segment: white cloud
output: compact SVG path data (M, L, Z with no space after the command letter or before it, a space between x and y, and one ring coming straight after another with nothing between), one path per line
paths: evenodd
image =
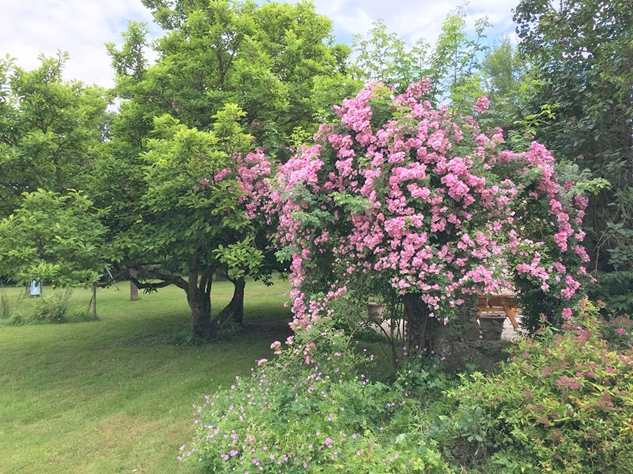
M121 34L127 27L128 18L151 23L151 16L139 0L29 0L11 2L3 7L3 13L0 17L0 55L9 54L17 59L17 64L26 69L33 69L39 65L37 58L40 53L49 56L56 54L58 50L69 52L70 60L66 66L64 76L68 79L79 79L85 82L108 86L112 85L113 75L104 42L120 42Z
M42 53L48 56L55 54L57 50L68 51L70 58L65 71L65 78L108 86L112 85L113 75L104 43L112 41L120 44L122 31L126 30L128 18L149 23L153 32L159 32L158 28L151 25L151 16L139 0L22 0L5 2L0 20L0 55L10 54L18 59L18 65L27 69L38 67L37 56ZM446 0L442 2L426 0L314 0L317 11L333 19L335 32L340 41L350 41L353 34L367 32L373 22L379 19L384 20L389 30L394 31L409 42L422 38L431 43L435 42L445 16L458 5L463 4L463 0ZM466 8L472 18L487 16L495 26L494 35L513 33L511 10L519 0L488 0Z

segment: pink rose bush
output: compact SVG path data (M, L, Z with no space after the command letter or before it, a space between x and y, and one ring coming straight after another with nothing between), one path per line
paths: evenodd
M331 294L346 285L346 292L360 289L392 300L418 294L431 316L450 319L458 308L476 294L494 293L515 285L523 296L538 294L554 304L537 310L551 318L564 307L570 307L579 295L588 257L581 244L585 234L580 229L587 201L571 180L561 183L554 168L554 157L541 145L535 142L526 152L516 153L505 148L501 130L482 130L474 116L455 117L447 107L434 108L424 96L429 89L428 81L411 84L404 94L396 96L380 83L371 85L336 108L337 122L320 126L313 145L304 147L279 169L272 191L273 210L279 215L278 243L289 257L294 301L294 328L309 326L319 312L313 296ZM483 97L474 105L475 114L484 113L489 101Z

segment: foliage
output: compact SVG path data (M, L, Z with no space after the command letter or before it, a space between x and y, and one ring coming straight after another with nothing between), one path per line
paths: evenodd
M454 109L462 113L467 113L475 100L484 95L479 71L482 54L489 48L484 44L485 32L491 26L487 18L476 19L474 24L475 38L469 38L466 32L466 15L462 7L458 7L455 11L448 15L443 25L434 51L431 57L431 72L429 76L432 82L440 91L438 95L449 102Z
M580 166L589 168L595 176L609 180L611 186L590 199L585 229L588 235L587 246L600 280L609 273L625 272L621 277L611 277L598 287L595 295L629 313L633 310L633 303L626 285L616 292L612 282L621 278L630 279L626 274L631 267L632 229L631 218L633 209L631 163L633 156L633 110L631 92L633 85L633 55L630 42L633 22L633 9L629 1L566 0L559 2L548 2L541 0L522 0L517 7L514 16L520 41L519 48L533 65L538 86L531 90L529 108L536 113L544 103L555 107L555 116L538 127L536 139L545 143L561 159L573 160Z
M151 118L168 113L186 125L206 131L212 127L212 117L227 103L236 103L247 113L241 122L246 130L257 138L257 144L283 154L285 146L296 129L315 131L314 115L328 114L331 105L357 89L358 84L346 75L344 61L350 51L345 45L333 43L330 19L316 13L312 4L307 2L258 4L252 1L181 1L145 0L157 23L166 30L165 35L152 44L160 58L149 68L142 52L147 43L142 25L131 23L121 51L112 44L107 45L118 77L117 93L131 100L123 105L124 121L146 136L152 127Z
M43 297L37 302L32 316L28 318L28 322L39 323L45 322L52 323L63 323L66 319L68 311L69 301L72 294L72 288L68 288L61 293L56 291L51 295Z
M0 274L23 282L38 279L62 286L90 285L97 280L105 265L103 261L103 236L105 229L97 219L90 200L84 194L71 190L64 195L41 189L34 192L24 194L21 206L10 216L0 221Z
M465 112L476 99L483 95L484 78L480 72L483 67L483 56L489 48L484 44L485 32L491 25L485 17L474 21L475 37L470 37L467 31L467 17L463 6L449 13L443 23L441 33L433 49L421 39L408 49L405 41L393 32L389 32L382 21L374 22L366 37L355 35L352 48L354 54L351 68L355 76L361 79L364 83L381 82L401 93L405 91L408 85L426 78L430 78L433 89L428 96L434 105L443 103L460 112ZM493 79L500 76L499 71L487 69Z
M423 351L403 349L402 363L392 385L384 385L365 376L369 361L349 346L353 338L335 327L344 316L346 292L339 289L312 301L312 324L287 339L285 348L279 341L271 345L278 357L271 361L262 358L250 379L237 378L230 389L205 397L205 403L194 407L195 440L182 446L179 458L203 472L331 472L544 472L618 472L630 469L630 412L633 358L633 347L618 350L600 335L606 326L598 320L598 310L584 300L560 331L545 326L535 339L521 339L498 374L487 377L478 372L458 382L443 370L444 356L425 357ZM632 338L622 326L617 335Z
M352 49L355 54L352 63L352 69L355 75L365 83L380 82L393 86L396 90L403 91L410 83L415 82L428 75L428 53L429 45L422 40L418 40L409 50L403 39L393 32L389 32L383 21L373 22L372 27L365 37L361 35L355 35L353 40Z
M344 472L448 472L447 467L431 444L421 443L391 428L390 421L400 419L405 420L415 405L385 384L370 381L356 370L364 360L350 349L350 336L334 328L333 309L327 310L340 294L330 294L321 300L322 317L308 330L303 331L288 339L286 349L277 341L271 346L279 356L274 361L260 360L250 380L238 378L230 390L207 396L204 404L195 409L196 439L189 447L182 446L180 459L191 458L191 463L205 472L249 472L253 470L268 472L329 472L333 470Z
M460 408L447 419L454 433L453 449L466 455L460 462L471 463L477 457L487 456L485 472L576 472L580 473L609 472L627 472L633 469L631 426L632 421L631 410L633 382L633 350L631 346L623 349L612 348L601 336L597 307L583 299L560 332L547 326L540 331L537 338L521 340L511 352L512 356L497 375L486 377L477 373L449 395ZM463 436L475 429L479 436ZM464 424L458 421L469 417L472 422Z
M279 243L286 247L285 255L292 255L291 266L296 330L309 325L312 315L310 296L340 288L371 288L386 301L400 300L409 309L423 301L429 316L446 321L474 294L494 293L513 276L525 294L534 289L556 304L537 308L552 319L578 297L587 257L580 243L585 235L580 230L585 202L581 185L574 186L572 169L568 170L562 183L553 167L553 156L541 145L534 142L526 152L516 153L502 149L503 139L499 130L483 134L473 116L453 115L445 106L436 111L424 97L430 86L423 82L410 85L405 94L395 96L385 87L375 83L336 109L340 120L321 127L314 146L304 148L279 169L273 200L280 215ZM488 102L484 97L474 105L476 113L483 113ZM407 324L427 324L419 314ZM412 343L424 345L422 339Z
M410 347L402 346L402 356L398 360L399 364L396 378L394 385L404 393L411 397L418 397L423 400L431 398L442 398L442 392L452 387L455 382L455 376L445 369L446 356L441 354L436 354L434 350L430 352L419 346Z
M97 149L102 139L102 128L107 102L107 93L96 86L85 86L78 81L66 82L62 81L62 71L68 55L60 53L54 57L40 57L41 66L31 71L26 71L16 66L11 58L0 59L0 170L0 217L6 217L21 205L23 192L33 192L39 188L64 194L67 189L84 189L89 177L91 167L98 155Z
M633 345L633 322L628 314L618 315L613 311L609 318L602 320L599 329L602 336L609 344L611 349L622 351L631 348ZM599 302L599 306L604 308L605 304L603 302Z
M545 104L539 113L531 113L528 103L530 94L533 88L537 86L537 82L532 76L530 65L508 36L498 41L494 41L481 60L478 71L481 77L482 89L485 96L491 101L490 106L486 113L480 120L482 126L502 127L504 134L513 150L518 151L527 150L536 133L535 128L540 122L548 120L552 115L550 106Z

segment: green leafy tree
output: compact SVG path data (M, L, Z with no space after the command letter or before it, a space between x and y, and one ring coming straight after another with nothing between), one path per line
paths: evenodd
M256 210L251 206L261 188L256 182L270 171L261 152L249 153L252 137L242 132L239 122L244 113L235 105L229 104L214 116L213 131L205 132L190 128L167 114L155 119L154 137L147 142L147 151L141 157L145 191L138 201L134 220L128 219L126 231L111 234L112 246L117 251L112 255L123 267L135 269L140 277L132 279L138 287L153 290L172 284L184 290L192 312L191 329L199 335L209 339L230 317L241 323L245 276L258 270L263 260L263 253L254 244L258 230L254 224ZM213 273L224 268L236 286L235 300L211 321L211 289Z
M311 3L284 4L213 0L209 2L145 1L156 21L167 33L152 44L159 57L152 66L146 59L147 29L139 23L130 23L122 48L108 45L117 77L116 93L122 100L119 112L111 127L111 140L105 144L92 191L118 251L113 257L124 272L130 267L138 272L137 284L150 289L173 283L185 290L192 310L192 330L207 338L226 320L241 321L245 275L260 270L273 260L261 252L267 245L266 219L255 216L242 200L245 192L257 191L262 183L244 186L244 174L237 181L240 170L265 167L262 152L284 161L292 151L287 145L299 142L317 130L319 120L331 112L331 106L359 87L346 73L347 46L333 44L330 20L316 13ZM234 299L215 321L210 321L210 279L215 270L224 270L235 285ZM225 189L202 184L224 169L231 170ZM259 164L250 161L257 155Z
M502 126L506 132L513 130L519 130L526 133L525 127L521 127L515 122L527 119L524 108L528 93L533 85L533 80L530 73L530 65L513 44L508 36L498 41L494 41L492 47L484 55L479 65L479 71L481 75L483 93L490 101L490 106L486 114L485 125Z
M63 287L82 285L90 285L97 281L105 266L103 258L103 240L105 229L98 219L90 201L84 194L71 190L64 195L51 191L39 189L33 192L24 194L20 207L15 212L0 222L0 275L12 279L23 281L38 279Z
M418 40L411 48L407 47L406 42L393 32L389 32L383 20L373 23L372 27L366 36L360 35L355 35L352 47L355 55L352 66L355 75L365 83L380 82L393 86L398 90L404 90L411 83L421 79L429 73L428 55L430 46L422 40Z
M449 14L444 22L434 51L430 59L431 67L430 80L440 89L435 92L438 97L449 102L454 109L465 112L475 100L483 95L481 75L479 73L480 63L482 56L489 48L482 42L486 37L485 32L491 26L486 17L475 20L475 38L468 36L466 28L466 16L463 5Z
M188 126L207 131L212 127L212 116L227 103L237 103L246 113L242 123L257 139L259 145L282 153L295 129L316 132L315 116L329 113L331 105L357 90L358 84L347 75L345 60L350 51L347 46L333 43L331 20L314 12L314 6L306 1L293 4L267 3L261 6L252 1L197 1L144 1L151 10L157 23L167 30L164 36L155 41L154 47L160 58L150 68L140 52L146 44L144 27L136 23L130 23L123 47L118 51L112 43L108 46L117 75L117 90L120 95L132 99L125 107L126 121L135 122L134 129L147 133L152 127L152 118L168 112Z
M64 194L67 189L84 189L94 162L98 156L98 148L103 138L103 127L107 98L105 91L95 86L85 86L79 82L64 82L61 77L67 55L60 53L52 58L40 57L41 66L33 71L26 71L16 66L11 58L0 59L0 216L7 216L20 206L23 199L22 193L35 191L39 188Z
M476 19L475 24L475 36L469 35L467 29L467 17L463 6L448 14L442 26L442 30L435 46L431 49L427 42L420 40L410 47L395 32L389 32L383 22L376 22L365 37L359 35L354 38L352 68L355 75L366 83L379 81L393 88L398 92L403 92L409 84L428 77L433 85L432 97L435 104L444 103L457 110L466 111L475 100L483 95L482 60L488 48L484 43L485 32L491 26L487 19Z
M591 199L586 221L587 245L597 270L608 272L600 275L597 288L600 297L610 300L611 306L631 312L633 303L630 293L633 275L630 270L633 260L633 193L631 185L633 178L633 51L631 44L633 28L633 4L629 0L606 2L595 0L563 0L559 2L540 0L522 0L516 8L515 16L521 51L535 67L537 84L531 96L532 113L538 113L544 104L551 106L554 113L537 128L537 139L545 142L560 158L574 161L591 170L596 177L607 179L612 185Z

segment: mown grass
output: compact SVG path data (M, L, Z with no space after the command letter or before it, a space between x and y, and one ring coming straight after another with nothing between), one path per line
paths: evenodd
M70 324L53 324L0 327L0 473L184 473L190 470L176 460L178 448L192 439L192 405L201 402L204 395L231 385L236 376L248 376L257 359L271 356L270 342L287 337L290 312L282 306L289 290L287 283L276 281L274 286L268 288L257 282L249 282L246 289L245 326L241 333L210 344L197 345L187 344L189 314L183 291L176 288L161 289L157 294L141 295L140 301L130 302L127 284L120 284L121 291L111 288L99 290L98 301L99 321ZM213 290L214 312L218 311L230 298L232 287L229 282L215 282ZM76 290L70 302L77 308L86 309L90 298L89 291ZM34 299L25 299L20 310L26 315L34 303ZM23 289L4 289L14 296ZM53 290L44 287L44 296Z

